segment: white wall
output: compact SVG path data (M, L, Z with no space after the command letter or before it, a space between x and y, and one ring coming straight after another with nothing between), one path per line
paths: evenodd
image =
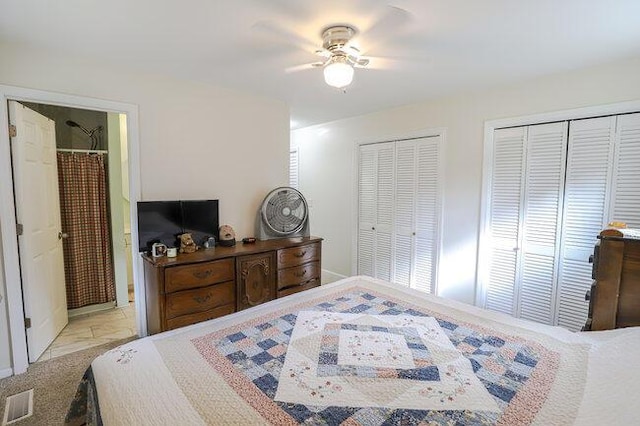
M640 99L640 58L594 68L545 77L521 85L441 99L292 131L291 145L300 149L300 189L313 204L310 219L313 234L326 238L323 247L323 267L335 273L347 275L353 274L352 246L356 224L351 222L354 215L355 155L355 144L362 141L383 140L424 129L443 127L447 129L445 155L443 234L443 250L440 263L439 294L468 303L474 302L477 249L479 232L484 120L511 117ZM422 84L438 84L427 80Z
M4 44L0 44L0 84L18 86L135 104L139 106L141 177L142 200L216 198L220 200L220 221L233 225L239 237L253 234L255 214L261 201L268 191L288 183L289 123L289 108L282 102L198 83L111 69L76 58ZM0 370L7 368L8 352L5 305L4 299L0 304ZM0 292L5 295L4 277L0 285Z

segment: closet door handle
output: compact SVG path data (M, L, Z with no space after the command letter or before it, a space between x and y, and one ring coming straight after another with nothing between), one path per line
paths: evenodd
M67 239L69 237L68 233L60 232L58 234L58 238L59 240L63 239Z

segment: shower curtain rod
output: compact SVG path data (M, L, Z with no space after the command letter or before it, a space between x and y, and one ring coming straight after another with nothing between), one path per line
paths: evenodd
M108 154L108 150L96 150L76 149L57 149L58 152L82 153L89 153L104 154Z

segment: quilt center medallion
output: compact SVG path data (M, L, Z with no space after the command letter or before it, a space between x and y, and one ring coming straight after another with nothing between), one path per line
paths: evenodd
M348 330L340 330L339 335L338 364L343 365L366 366L385 368L414 368L415 364L410 350L403 335L391 333L387 330L383 331L368 331Z
M296 404L424 409L441 407L446 397L448 407L460 409L477 409L481 403L486 407L498 408L491 396L474 374L471 364L451 342L435 318L404 315L379 315L309 311L300 311L297 316L280 374L274 400ZM385 393L375 390L385 388Z

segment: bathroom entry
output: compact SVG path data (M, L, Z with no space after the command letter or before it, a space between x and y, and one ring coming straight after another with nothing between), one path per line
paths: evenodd
M10 123L16 125L17 135L11 139L14 165L14 185L18 220L23 222L25 234L19 238L25 316L31 319L31 327L27 329L29 362L60 355L135 334L135 311L128 309L129 299L130 274L127 270L125 234L129 217L126 148L126 117L120 114L11 101L9 107ZM45 240L49 255L57 250L63 253L63 287L58 284L60 273L59 260L52 255L45 257L35 250Z

